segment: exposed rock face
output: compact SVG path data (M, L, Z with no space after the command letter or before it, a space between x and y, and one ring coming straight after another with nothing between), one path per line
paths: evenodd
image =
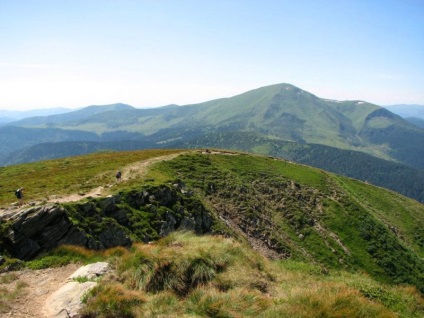
M63 205L49 205L32 207L28 209L22 210L11 216L5 217L0 221L8 221L10 225L7 236L2 238L2 249L6 249L13 257L25 260L29 260L42 253L63 244L76 245L98 250L118 246L130 246L134 239L146 242L167 235L171 232L180 229L194 231L199 234L209 232L213 223L211 216L200 202L189 195L182 195L182 188L163 187L147 188L137 191L133 191L86 202Z
M43 206L33 207L15 214L9 221L12 225L6 238L6 244L9 251L14 257L25 260L29 260L41 252L49 250L61 244L69 244L82 246L95 249L121 245L128 245L132 242L123 230L115 227L108 228L98 236L98 240L88 236L86 232L77 227L70 219L65 209L59 205L47 205Z

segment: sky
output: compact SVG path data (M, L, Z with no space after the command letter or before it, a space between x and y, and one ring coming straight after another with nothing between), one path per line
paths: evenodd
M24 110L61 107L72 108L121 102L140 108L162 106L170 104L186 105L240 94L248 90L279 83L290 83L319 97L337 100L364 100L378 105L407 104L424 104L424 0L157 0L0 0L0 110Z

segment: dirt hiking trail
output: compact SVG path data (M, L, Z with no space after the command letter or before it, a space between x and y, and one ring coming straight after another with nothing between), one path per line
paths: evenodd
M122 183L131 179L138 178L143 179L147 174L149 166L157 162L168 160L171 160L184 153L175 154L157 157L152 158L145 160L132 163L124 167L120 170L122 174L120 181L115 181L104 186L97 187L82 195L80 194L74 194L63 196L58 195L56 196L52 196L47 202L54 203L60 203L73 202L81 200L85 198L92 197L99 197L103 195L106 189L111 188L118 183Z
M19 271L14 271L0 274L0 317L9 318L46 318L43 308L48 297L65 284L69 276L77 270L82 265L76 264L70 264L63 267L38 270L31 270L27 269ZM180 155L181 153L152 158L125 166L121 169L122 175L120 183L136 178L144 178L148 171L150 165L163 160L170 160ZM64 196L58 195L51 198L48 202L54 203L56 202L61 203L77 201L90 197L99 197L103 195L106 190L114 186L118 182L110 178L114 181L107 185L95 188L83 195L73 194ZM18 212L22 208L15 206L12 206L7 210L10 214L11 210ZM15 292L16 292L16 297L12 299L7 298ZM0 210L1 215L6 210ZM34 202L31 204L38 204L41 202ZM24 210L28 205L22 207Z
M69 264L69 265L57 268L51 268L40 270L32 270L26 269L19 271L8 272L0 274L0 317L9 318L46 318L43 308L49 296L65 284L69 276L83 265L77 264ZM121 169L122 175L120 183L136 178L144 179L147 174L149 166L157 162L167 160L171 160L180 155L188 152L181 153L157 157L134 163L126 166ZM58 195L48 201L60 203L78 201L85 198L102 196L107 190L115 185L119 181L115 181L105 186L95 188L83 195L75 194L63 196ZM208 151L200 153L207 154L218 154L235 155L236 153L229 152ZM20 291L14 299L2 299L13 293L20 284ZM22 208L16 207L10 207L17 212ZM34 202L35 205L41 202ZM23 206L24 210L28 206ZM0 210L0 214L5 211ZM10 214L10 209L7 210Z
M9 295L13 293L19 285L22 286L15 299L0 299L0 317L7 318L45 318L46 316L43 310L47 298L63 285L65 284L69 276L75 272L82 265L76 264L70 264L66 266L57 268L49 268L41 270L30 270L28 269L0 274L0 287L1 291L0 295Z

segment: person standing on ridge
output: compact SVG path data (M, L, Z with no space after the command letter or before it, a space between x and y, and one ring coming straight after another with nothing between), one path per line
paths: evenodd
M24 201L24 190L26 189L22 188L20 188L15 191L15 196L17 197L19 201L18 200L18 205L19 207L23 205Z
M116 174L116 178L117 182L120 182L121 181L121 177L122 175L121 171L118 171Z

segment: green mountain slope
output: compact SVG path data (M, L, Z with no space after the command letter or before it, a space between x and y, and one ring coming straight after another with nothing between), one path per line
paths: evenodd
M226 133L210 133L194 139L185 141L177 141L170 143L167 147L184 148L210 148L229 149L261 154L290 160L353 178L392 190L424 203L424 171L382 159L356 151L346 150L315 144L308 144L285 141L268 138L252 132L228 132Z
M266 137L282 140L325 145L345 149L359 151L383 158L397 161L420 169L424 169L424 131L382 108L362 101L346 101L342 102L323 99L288 84L279 84L260 88L229 98L225 98L192 105L180 106L173 105L152 109L135 109L127 105L108 106L103 110L97 106L67 114L51 116L44 118L35 118L13 123L25 127L53 127L69 130L77 130L93 132L98 134L125 131L149 137L160 145L171 140L192 138L205 133L232 131L249 131L259 133Z
M0 168L0 271L26 267L34 269L62 265L71 262L86 263L106 261L112 264L115 273L104 278L98 286L84 296L83 317L315 317L422 317L424 313L423 300L424 285L424 205L386 190L317 169L273 158L226 151L151 150L95 154ZM46 204L49 198L89 192L100 187L104 189L102 195L64 203ZM13 201L13 191L19 184L27 187L27 199L34 202L20 210L10 205ZM23 262L10 257L18 255L29 255L31 251L38 255L35 259ZM118 167L123 173L123 181L115 183L113 179ZM7 302L0 298L0 314L7 313ZM13 279L14 273L4 273L0 284ZM0 295L6 295L7 290L1 286ZM87 282L83 276L77 282Z
M259 134L251 132L227 132L225 133L209 133L196 138L184 141L171 141L159 146L167 148L212 148L229 149L261 154L292 160L296 162L316 167L332 172L360 180L392 190L424 203L424 171L378 158L359 152L314 144L297 143L264 137ZM102 151L115 151L157 148L155 141L148 138L141 140L139 136L135 135L134 140L118 140L122 137L132 137L126 133L120 135L115 133L107 138L113 140L105 142L85 141L75 141L48 143L42 143L16 151L0 160L0 164L7 165L86 154Z
M167 160L160 159L147 171L143 161L152 160L159 155L178 153L169 151L107 153L7 167L0 170L0 180L4 181L0 189L0 202L3 207L13 201L13 191L20 185L27 186L29 199L42 199L54 195L84 191L100 186L108 187L109 199L89 199L88 203L69 203L63 206L80 233L89 233L90 246L101 246L94 243L105 236L104 232L111 228L128 233L136 240L148 241L180 228L188 228L190 219L209 225L199 228L200 232L230 235L249 244L271 259L288 259L320 265L324 268L366 272L374 278L387 283L405 283L414 285L424 292L424 232L424 205L389 191L316 169L281 160L235 153L200 153L195 151ZM124 170L124 182L108 186L117 168ZM10 242L3 236L2 248L7 250ZM8 235L7 224L3 223L3 235ZM39 233L30 238L36 240L45 237ZM136 164L140 165L141 173L137 172ZM15 253L13 247L8 253ZM46 227L51 232L51 225Z
M424 238L422 231L423 221L423 206L393 193L355 181L314 169L278 160L241 155L195 156L181 156L174 160L162 163L158 168L167 171L172 171L173 175L198 190L209 207L251 241L260 240L271 250L281 255L323 263L332 267L340 267L361 268L374 275L388 276L397 281L406 279L405 274L414 268L408 280L418 282L424 279L421 272L423 268ZM402 264L397 262L403 257Z

